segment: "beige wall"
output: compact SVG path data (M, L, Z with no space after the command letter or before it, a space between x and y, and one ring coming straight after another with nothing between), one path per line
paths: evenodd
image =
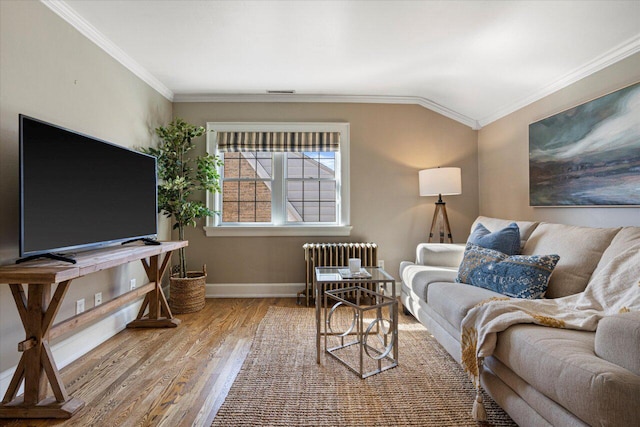
M172 118L172 104L143 82L38 1L0 1L0 264L11 263L18 255L18 114L22 113L129 147L149 145L152 129ZM89 276L73 283L58 316L58 320L74 315L75 300L85 298L87 308L93 307L93 293L101 291L105 301L128 288L129 278L135 277L140 284L145 278L142 268L134 264ZM8 286L0 283L0 374L18 363L17 343L25 338ZM168 226L164 221L161 236L168 237Z
M414 260L416 243L426 241L434 208L435 197L419 197L418 192L418 170L425 168L443 166L460 166L463 173L463 195L446 197L447 207L455 241L461 242L466 238L470 227L478 212L476 131L417 105L292 103L174 103L174 116L202 126L208 121L345 121L350 123L351 159L351 222L353 229L350 238L302 237L205 237L201 226L187 231L189 265L194 269L206 262L209 274L208 283L303 283L305 278L302 246L305 242L334 241L374 241L380 246L379 258L384 259L386 270L397 277L400 260ZM204 153L205 140L201 138L199 152Z
M480 214L507 218L533 220L602 227L629 225L640 226L640 208L625 207L609 208L539 208L529 207L528 184L528 124L619 89L640 80L640 53L630 57L573 84L493 123L480 130L478 135L480 200Z

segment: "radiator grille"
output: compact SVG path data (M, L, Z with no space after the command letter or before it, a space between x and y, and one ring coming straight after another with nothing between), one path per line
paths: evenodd
M307 243L303 245L306 269L306 287L304 292L306 295L307 305L309 305L309 299L313 294L313 279L315 272L315 267L337 267L348 266L348 258L360 258L362 267L373 267L377 266L377 252L378 246L374 243ZM369 288L372 284L365 284L361 285Z

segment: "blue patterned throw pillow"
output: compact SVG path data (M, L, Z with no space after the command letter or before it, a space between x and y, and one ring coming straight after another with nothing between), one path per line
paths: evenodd
M519 226L514 222L507 227L491 233L483 224L479 223L470 235L466 243L472 243L482 247L498 251L508 255L516 255L520 253L520 243L521 245Z
M543 297L547 289L549 279L560 258L558 255L533 255L529 256L519 255L509 256L501 252L468 243L466 247L464 256L455 282L464 283L483 288L515 298L537 299Z

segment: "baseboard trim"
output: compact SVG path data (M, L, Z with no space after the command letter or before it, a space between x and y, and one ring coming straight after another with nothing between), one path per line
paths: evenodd
M207 284L205 292L206 298L257 298L280 297L296 297L298 292L305 289L305 283L217 283L213 284Z
M135 318L139 309L140 301L136 301L116 311L112 312L105 318L83 329L76 332L64 339L52 345L51 349L58 369L61 369L84 355L121 331L126 328L126 325ZM14 366L0 373L0 395L5 394L17 366ZM23 393L23 384L19 389L18 394Z

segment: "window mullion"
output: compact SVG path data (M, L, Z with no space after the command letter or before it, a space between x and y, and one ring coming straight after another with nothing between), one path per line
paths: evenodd
M336 223L339 224L343 224L341 215L342 211L341 203L342 205L342 169L342 157L341 153L337 153L335 160L335 168L334 170L335 174L334 178L335 182L336 200L335 198L336 207L335 205Z
M273 153L272 193L272 221L274 225L282 225L286 223L286 214L285 191L286 184L285 169L285 154L281 152Z

